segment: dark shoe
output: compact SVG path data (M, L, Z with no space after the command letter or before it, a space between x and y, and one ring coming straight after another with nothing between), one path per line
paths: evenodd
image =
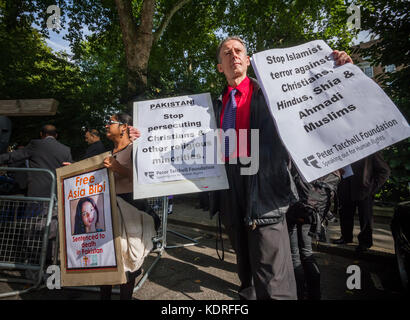
M345 244L352 243L352 240L348 241L347 241L342 237L338 239L331 241L335 244Z
M360 245L356 247L355 251L360 254L361 253L367 252L369 248L363 245Z

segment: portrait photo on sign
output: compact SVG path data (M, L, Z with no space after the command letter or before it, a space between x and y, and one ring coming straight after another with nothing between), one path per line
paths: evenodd
M105 231L104 210L104 194L102 193L97 195L89 196L78 199L72 200L70 202L71 232L72 235L84 234Z

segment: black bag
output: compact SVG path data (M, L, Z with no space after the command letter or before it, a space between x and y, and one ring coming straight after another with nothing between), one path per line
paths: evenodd
M1 176L0 177L0 195L11 195L15 193L15 192L18 188L18 186L15 180L12 178L5 175Z
M291 172L299 197L299 201L290 206L286 215L287 218L290 223L307 224L311 224L310 235L320 237L322 223L326 218L331 206L332 201L336 194L338 185L341 179L337 171L329 174L310 183L306 182L300 175L293 164Z

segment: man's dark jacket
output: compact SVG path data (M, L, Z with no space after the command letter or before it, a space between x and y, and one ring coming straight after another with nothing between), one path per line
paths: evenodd
M342 180L339 186L339 201L359 201L371 197L379 191L390 175L390 168L384 160L381 153L379 152L371 155L352 164L351 164L353 175Z
M0 155L0 164L11 164L18 161L29 159L29 164L30 168L41 168L48 169L56 174L55 169L61 167L63 162L72 162L72 160L70 148L62 144L52 137L47 137L45 138L32 140L25 148ZM40 173L29 172L27 177L28 189L27 195L35 197L49 197L51 189L51 176L47 173L40 172Z
M83 160L94 156L105 152L105 148L103 144L100 140L97 141L89 145L84 156L80 159Z
M253 90L250 108L250 129L259 129L259 169L256 174L248 176L246 190L248 190L247 207L244 224L248 225L259 225L277 223L282 221L291 201L297 200L297 193L288 168L289 156L280 139L271 115L260 87L255 79L250 78L253 85ZM211 216L215 215L219 210L219 205L220 201L225 201L228 199L221 199L221 191L213 191L210 196L210 212ZM214 104L214 108L215 116L218 128L220 127L220 119L222 108L222 96L220 96ZM250 141L250 133L247 140ZM231 185L230 188L236 188Z

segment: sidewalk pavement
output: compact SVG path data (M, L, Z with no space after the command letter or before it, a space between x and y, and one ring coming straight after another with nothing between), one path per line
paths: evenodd
M174 196L174 213L168 216L168 223L171 224L191 227L204 230L211 231L216 233L218 229L217 222L217 217L210 219L209 211L194 208L199 204L198 196L194 194ZM390 223L393 216L393 210L389 208L376 207L374 209L373 246L365 253L361 257L370 259L375 258L386 257L391 258L394 254L394 242L390 227ZM344 245L335 245L330 241L341 237L339 220L329 223L327 231L329 243L320 242L316 248L319 251L355 257L357 256L355 249L358 244L357 236L360 231L360 226L358 216L356 213L353 234L354 238L352 244Z
M199 202L197 194L174 196L174 203L173 214L168 216L167 249L163 251L161 258L152 270L152 272L141 288L134 293L133 297L144 301L153 300L238 300L237 291L239 287L239 280L236 273L236 259L227 236L223 233L224 253L224 261L220 260L215 249L217 230L217 218L210 219L209 212L194 208ZM346 265L350 264L351 258L356 258L355 245L336 245L328 243L321 243L313 248L317 253L319 261L325 270L323 284L326 288L323 299L345 299L345 279L339 275L346 275ZM394 247L389 225L391 218L377 216L374 231L374 245L369 252L360 257L364 259L368 258L371 265L373 257L380 263L381 258L387 258L391 261L394 256ZM32 291L22 295L5 298L9 300L99 300L99 293L81 290L75 290L68 287L61 290L50 290L46 288ZM23 289L21 284L12 284L0 282L0 293ZM170 248L174 245L185 244L191 242L175 235L172 230L198 241L197 245ZM329 237L333 239L338 238L340 229L338 223L332 223L329 227ZM146 259L143 266L144 272L150 267L157 256L152 252ZM359 229L357 220L354 233L356 237ZM388 269L387 273L394 273L393 266ZM113 299L117 300L119 295L113 295ZM392 264L386 263L386 269Z

